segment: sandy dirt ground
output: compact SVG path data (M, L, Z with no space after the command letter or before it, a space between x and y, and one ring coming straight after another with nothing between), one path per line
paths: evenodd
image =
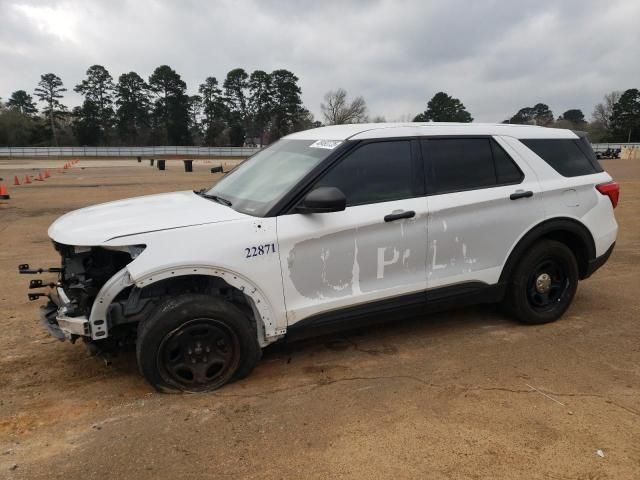
M615 211L622 231L610 261L590 279L580 284L575 302L563 319L547 326L521 326L504 317L491 307L471 308L295 343L269 347L252 376L208 395L165 395L154 392L139 375L132 355L121 355L110 365L88 355L81 344L60 343L45 334L37 321L38 302L26 301L28 277L16 274L17 263L51 267L60 262L46 235L48 225L61 214L86 205L143 194L205 187L220 177L209 173L207 164L196 165L195 173L183 173L181 163L170 164L164 173L143 164L108 166L82 161L66 173L26 186L12 187L13 176L37 173L5 164L0 173L9 183L10 198L0 208L0 479L165 479L282 478L575 479L640 479L640 162L607 161L602 164L622 185L621 203Z

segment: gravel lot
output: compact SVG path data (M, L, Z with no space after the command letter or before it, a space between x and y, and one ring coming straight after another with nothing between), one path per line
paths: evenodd
M106 165L84 160L62 175L55 170L51 179L24 186L12 187L13 176L38 173L4 162L0 170L12 199L0 205L0 304L2 308L0 339L0 478L14 479L317 478L424 478L633 479L640 475L640 161L603 161L603 166L622 184L621 202L615 212L621 228L617 246L608 264L580 286L574 304L562 320L546 326L519 326L489 307L472 308L302 342L272 346L249 378L208 395L164 395L155 393L138 374L133 355L121 355L109 365L85 352L84 346L54 341L38 326L37 302L26 301L28 277L17 275L17 263L51 267L60 261L46 235L48 225L62 213L87 205L137 195L205 187L220 177L207 172L210 165L197 164L194 173L184 173L181 162L169 162L165 173L149 167L148 162Z

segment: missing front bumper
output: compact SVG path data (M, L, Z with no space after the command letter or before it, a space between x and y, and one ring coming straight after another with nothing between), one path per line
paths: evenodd
M54 301L50 301L47 305L41 307L40 312L41 323L52 336L62 341L67 340L74 342L79 337L90 337L90 329L88 320L85 316L72 317L65 315L65 307L59 307Z
M57 312L58 308L53 302L49 302L48 304L40 307L40 321L44 328L48 331L50 335L62 341L66 339L65 333L61 329L57 322L56 317Z

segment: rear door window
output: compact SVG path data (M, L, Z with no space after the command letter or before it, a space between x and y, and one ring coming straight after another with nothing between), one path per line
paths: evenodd
M559 173L566 177L571 177L598 173L603 171L601 167L595 158L591 159L587 154L592 152L591 147L586 140L560 139L522 139L520 141Z
M519 183L523 179L523 174L511 158L492 138L432 138L422 141L423 153L427 158L426 171L431 193L442 193L483 188L515 183Z

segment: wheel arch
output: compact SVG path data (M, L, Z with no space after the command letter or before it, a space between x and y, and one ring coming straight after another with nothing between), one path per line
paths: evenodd
M117 281L110 281L100 290L92 308L90 318L90 325L100 325L104 332L100 338L107 338L107 314L110 304L126 289L132 287L138 290L157 286L161 283L170 285L174 282L183 281L190 277L205 277L213 280L217 279L225 283L244 297L251 310L255 322L260 346L266 346L283 336L287 328L278 324L278 318L268 300L259 287L245 277L237 273L226 269L207 266L185 266L161 270L136 279L131 278L126 268L116 274Z
M515 268L525 252L535 243L543 239L548 239L558 241L568 246L576 257L580 280L589 276L589 262L596 257L595 242L591 233L586 226L577 220L567 217L558 217L543 221L532 228L520 239L509 255L500 276L500 282L508 282Z

